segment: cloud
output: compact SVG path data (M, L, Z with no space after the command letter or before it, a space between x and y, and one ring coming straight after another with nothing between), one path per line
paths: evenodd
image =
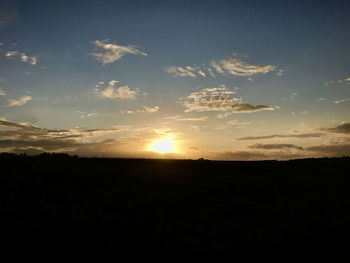
M273 65L252 65L248 64L237 56L238 55L234 53L229 57L220 60L214 61L214 59L211 63L211 66L215 69L217 73L224 75L245 76L252 76L258 74L265 74L275 70L277 68Z
M207 68L207 69L209 73L212 77L216 77L211 68Z
M127 54L140 55L147 56L147 54L139 50L134 46L130 45L126 46L116 45L118 44L109 43L109 42L108 38L104 40L96 40L92 42L96 47L99 51L95 52L91 54L95 59L104 65L107 64L120 60L121 58Z
M228 125L240 127L244 127L249 125L253 123L250 122L235 120L231 120L227 122Z
M93 111L89 113L84 111L77 111L75 112L79 114L81 119L90 118L91 118L95 117L99 115L96 111L97 110L93 110Z
M287 69L277 69L276 75L279 76L285 75L284 74L286 70Z
M166 119L168 119L178 121L186 121L184 122L188 121L191 122L204 121L208 119L208 117L188 117L176 116L172 116L170 117L166 117Z
M198 70L198 72L197 73L203 77L206 77L206 75L202 70Z
M9 59L13 59L24 62L28 63L32 65L36 65L37 63L37 57L35 56L29 56L24 53L23 53L16 51L8 51L4 53L7 58Z
M53 130L43 129L27 123L23 123L13 122L3 118L0 118L0 150L3 148L21 148L36 149L42 151L59 151L72 149L86 143L86 140L97 137L115 133L115 132L120 130L119 128L101 129L87 129L77 128L66 130Z
M350 123L344 123L340 125L333 128L323 129L330 132L339 133L350 134Z
M299 93L295 92L293 93L292 93L289 99L289 100L293 100L298 94Z
M350 101L350 98L346 98L342 99L334 101L335 104L339 104L345 102Z
M252 144L254 145L250 145L249 148L254 149L272 150L279 150L292 149L303 150L303 147L298 146L291 144Z
M180 67L173 66L163 69L170 74L172 74L176 77L188 77L195 78L196 76L196 74L191 70L186 68ZM189 68L191 68L190 66Z
M284 135L280 135L274 134L276 135L259 136L245 137L239 138L236 140L259 140L264 139L281 138L307 138L320 137L326 135L323 133L306 133L304 134L296 134Z
M178 102L186 108L185 112L189 112L194 111L198 112L213 111L219 111L244 112L248 113L266 110L275 110L277 107L261 105L252 105L245 102L241 98L237 98L230 96L236 93L236 91L231 91L226 88L225 85L220 85L222 86L212 88L208 88L200 90L201 91L191 93L189 96L180 98Z
M321 145L313 146L306 148L306 150L313 152L319 153L322 157L326 156L331 157L337 157L346 156L350 156L350 144L325 144Z
M134 99L139 95L139 91L137 90L130 90L129 86L128 85L117 87L114 86L120 81L112 80L111 80L107 86L95 89L95 94L96 94L102 97L110 99ZM95 86L99 87L99 84Z
M77 154L81 156L118 157L138 157L142 158L153 157L162 157L146 151L148 144L161 137L171 137L176 139L176 135L169 130L161 129L157 130L151 127L139 129L135 129L129 126L115 126L111 128L87 129L79 128L75 128L64 130L53 130L45 129L26 123L19 123L0 118L0 152L32 153L37 154L41 152L65 152L71 154Z
M215 117L221 119L226 118L234 113L230 112L223 112L225 113L220 113Z
M18 13L16 8L12 1L5 0L1 0L3 1L0 1L0 29L2 29L8 26L16 21L18 17Z
M159 106L157 106L151 107L147 106L142 107L144 108L144 112L149 113L154 113L158 111L159 110Z
M27 95L23 96L21 96L18 100L12 99L10 99L8 100L9 104L6 106L20 106L25 104L29 101L32 100L32 97Z
M348 84L346 85L350 85L350 76L349 78L341 79L343 80L338 80L338 83L342 84L343 83Z
M0 88L0 96L5 96L6 95L5 91Z

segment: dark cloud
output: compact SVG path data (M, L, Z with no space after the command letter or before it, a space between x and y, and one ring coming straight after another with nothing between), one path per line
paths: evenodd
M321 156L324 157L324 156L333 157L350 156L350 144L331 144L327 145L322 145L314 146L306 148L306 150L317 153Z
M350 134L350 123L344 123L340 125L333 128L324 129L327 131L337 133L341 133Z
M105 129L86 129L78 128L66 130L55 130L43 129L36 126L25 123L20 123L14 122L4 119L0 119L0 127L2 128L0 131L0 149L11 149L15 151L21 150L25 153L27 148L28 152L43 151L71 151L82 147L85 143L86 139L92 138L96 136L109 134L119 130L115 128Z
M300 134L284 135L280 135L274 134L276 135L259 136L245 137L239 138L236 140L259 140L263 139L280 138L302 138L319 137L326 135L322 133L306 133L304 134Z
M278 149L282 150L283 149L292 149L303 150L303 148L302 147L291 144L252 144L254 145L250 145L249 148L254 149L274 150Z

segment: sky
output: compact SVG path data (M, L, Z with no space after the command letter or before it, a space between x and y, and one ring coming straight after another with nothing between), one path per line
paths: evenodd
M254 160L344 156L350 156L350 1L98 1L54 1L40 0L22 1L0 0L0 152L26 153L34 155L43 152L61 152L91 157L163 158L229 160Z

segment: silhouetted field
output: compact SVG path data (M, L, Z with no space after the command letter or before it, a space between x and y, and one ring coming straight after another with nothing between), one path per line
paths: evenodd
M216 262L228 257L239 262L243 260L291 262L325 260L338 261L343 257L349 258L348 252L350 243L350 158L326 159L310 159L290 161L233 162L177 160L100 159L88 158L75 158L62 155L33 157L2 155L0 159L1 174L0 179L1 206L0 210L1 238L6 245L1 247L2 252L16 259L30 259L52 261L93 259L97 262L105 262L109 259L122 262L131 261L174 261L178 262L210 260Z

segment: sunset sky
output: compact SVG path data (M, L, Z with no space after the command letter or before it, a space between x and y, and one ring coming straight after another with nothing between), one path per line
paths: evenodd
M309 157L342 156L350 154L350 1L45 1L0 1L0 8L0 152L36 154L43 152L64 152L81 156L153 158L201 158L226 160L291 159Z

